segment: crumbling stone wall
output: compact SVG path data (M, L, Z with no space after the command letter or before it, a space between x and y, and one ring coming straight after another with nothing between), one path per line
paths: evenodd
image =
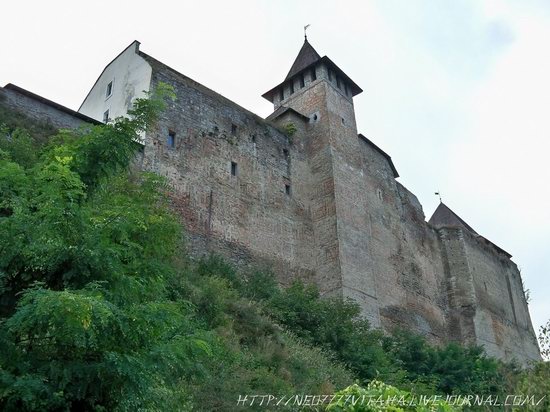
M540 354L532 326L524 293L520 273L515 263L503 254L496 251L493 245L481 237L476 237L466 232L463 237L465 250L471 271L472 287L475 295L473 299L476 309L474 317L475 333L478 344L482 344L490 355L502 358L510 359L515 356L521 359L540 359Z
M358 138L361 163L362 189L366 195L362 210L366 228L361 233L361 242L367 245L367 252L370 259L369 269L373 272L381 326L388 331L394 328L411 328L435 342L447 341L447 306L446 284L437 233L425 223L423 211L416 197L393 178L393 172L386 158L363 139ZM360 283L360 270L357 274Z
M2 88L0 86L0 106L6 109L16 112L22 113L29 119L38 123L42 123L46 126L54 130L61 129L78 129L82 124L97 123L95 120L25 90L10 84Z
M266 264L276 271L283 284L298 276L308 278L313 272L311 253L312 228L306 199L299 187L309 180L303 155L292 149L288 136L262 119L180 74L150 60L153 70L153 85L161 81L173 86L177 97L163 114L156 128L147 135L144 151L143 167L167 177L174 189L173 200L185 223L191 252L196 255L212 252L221 253L242 266L253 264ZM175 147L169 148L166 141L169 132L175 132ZM290 186L291 194L287 194L285 184ZM232 162L234 166L236 175L232 175ZM298 188L292 187L296 180Z
M212 251L223 254L242 266L264 264L270 266L284 285L297 277L316 282L323 293L356 299L370 323L383 329L406 328L422 334L436 344L454 340L465 343L483 344L491 354L505 358L535 359L538 353L517 269L509 259L460 228L435 228L428 224L417 197L395 180L393 166L382 152L357 134L352 99L326 83L321 66L315 79L282 103L304 115L289 111L270 124L221 96L146 56L153 68L152 85L160 81L173 85L177 96L145 143L143 166L167 177L174 188L174 202L187 227L191 250L196 256ZM169 148L165 140L170 131L176 133L175 148ZM290 138L283 130L291 122L296 130ZM236 177L231 174L232 162L237 165ZM487 281L494 292L484 292Z
M314 279L323 294L342 296L342 281L335 194L333 153L331 149L328 121L330 114L329 109L325 103L327 98L327 91L322 72L319 70L317 81L307 80L306 87L298 91L289 99L282 102L285 106L293 108L310 119L306 134L296 133L294 148L304 156L307 179L299 178L293 180L303 183L296 188L303 190L303 194L307 207L310 212L310 222L312 229L312 237L309 244L314 265ZM283 124L281 119L278 124Z

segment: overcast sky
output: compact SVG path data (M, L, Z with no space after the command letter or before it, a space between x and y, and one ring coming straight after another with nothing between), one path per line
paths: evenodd
M76 110L106 64L135 39L139 40L143 51L265 118L273 107L259 96L283 80L303 42L303 26L310 23L309 40L320 54L327 55L365 91L355 98L358 129L391 155L401 176L399 180L417 195L428 218L439 202L433 191L440 189L445 203L483 235L513 255L531 292L530 310L535 328L550 318L550 198L549 183L550 95L550 2L543 0L467 0L291 1L193 1L37 1L4 1L0 6L0 84L13 83Z

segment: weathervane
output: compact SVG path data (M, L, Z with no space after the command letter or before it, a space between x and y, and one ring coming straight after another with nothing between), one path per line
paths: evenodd
M433 194L437 195L439 198L441 204L442 202L442 197L440 192L439 190Z
M310 26L310 24L306 24L308 25L304 26L304 37L307 42L307 30Z

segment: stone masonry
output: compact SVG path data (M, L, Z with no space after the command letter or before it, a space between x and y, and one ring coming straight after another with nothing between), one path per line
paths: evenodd
M483 345L488 354L508 360L515 358L522 362L541 359L518 269L509 254L477 233L442 202L428 223L416 197L396 180L398 173L389 155L357 130L353 100L362 90L326 56L321 57L306 39L285 80L263 95L274 104L274 112L265 120L142 52L135 41L107 65L78 111L99 121L126 113L134 100L164 81L175 89L176 100L168 106L155 128L145 135L141 167L165 176L174 188L174 203L186 228L190 251L196 256L212 253L222 254L241 266L265 266L274 271L283 286L297 278L316 283L323 294L355 299L372 325L388 331L397 327L421 333L434 343L453 341Z

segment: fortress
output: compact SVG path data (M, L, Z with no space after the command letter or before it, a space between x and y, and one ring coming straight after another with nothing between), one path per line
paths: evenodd
M522 362L541 359L519 273L511 255L479 234L442 202L427 223L418 198L395 179L399 176L390 156L357 129L353 99L363 90L327 56L321 57L306 39L285 79L262 96L274 104L274 112L264 119L140 51L140 43L135 41L107 65L76 112L13 85L0 88L0 104L58 127L75 127L84 122L103 122L126 114L133 101L162 81L173 87L177 97L168 106L155 128L143 137L143 148L138 161L143 169L165 175L174 188L174 204L185 222L191 252L196 255L212 252L224 255L241 266L268 265L285 285L298 277L317 284L323 294L355 299L372 326L389 330L397 326L423 334L434 343L453 341L483 345L488 354L508 360L515 358Z

